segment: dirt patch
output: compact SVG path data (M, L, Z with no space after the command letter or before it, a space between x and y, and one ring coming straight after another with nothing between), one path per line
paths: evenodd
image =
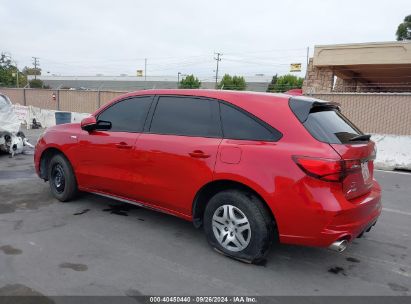
M15 248L9 245L3 245L5 246L0 246L0 251L7 255L17 255L22 254L22 250L17 248Z
M346 260L350 262L356 263L360 263L360 260L353 257L347 257Z
M103 211L108 212L109 212L112 214L120 215L124 216L128 216L128 212L134 209L139 209L140 207L130 204L112 204L108 206L110 208L103 209Z
M64 262L66 263L62 263L58 266L61 268L71 269L75 271L86 271L88 270L88 266L84 264L79 264Z
M340 274L340 273L345 276L346 276L346 274L344 268L343 268L339 266L334 266L336 267L332 267L328 269L328 272L331 273L336 274Z
M81 215L86 213L90 211L90 209L85 209L83 210L72 214L75 215Z
M19 209L24 209L35 210L43 206L50 205L55 201L50 192L48 187L43 183L39 180L29 180L22 182L15 182L17 183L3 185L1 186L0 195L2 199L0 203L0 214L12 213Z

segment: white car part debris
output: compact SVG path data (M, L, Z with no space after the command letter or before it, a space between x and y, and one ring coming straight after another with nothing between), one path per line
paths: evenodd
M23 153L24 146L26 146L33 148L35 147L29 143L24 134L24 133L19 131L20 127L20 121L15 113L10 100L7 96L0 94L0 151L8 153L13 157L16 153L17 154Z
M11 144L9 148L9 153L10 153L12 157L16 154L19 154L23 152L23 148L24 144L23 143L23 139L20 137L16 136L12 136L11 140Z
M11 102L9 98L5 95L0 94L0 132L3 131L12 133L16 133L19 131L20 127L20 121L15 113Z
M34 149L36 147L30 143L29 142L27 139L28 138L23 138L23 145L26 146L27 146Z

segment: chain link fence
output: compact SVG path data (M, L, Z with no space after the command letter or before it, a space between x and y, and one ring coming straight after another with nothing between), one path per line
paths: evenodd
M343 113L359 127L362 131L370 133L406 135L411 135L411 93L323 93L321 94L313 94L310 96L320 99L337 102L341 104ZM9 96L13 103L29 106L30 105L45 109L87 113L91 113L114 98L127 92L122 91L54 90L42 89L24 89L0 88L0 92Z

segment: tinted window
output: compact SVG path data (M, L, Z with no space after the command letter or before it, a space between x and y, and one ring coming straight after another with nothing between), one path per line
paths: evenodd
M320 141L330 143L337 144L348 143L354 143L349 141L352 138L362 134L357 127L356 127L345 117L337 110L329 110L323 111L319 110L321 111L316 111L309 114L307 119L304 124L304 125L311 134L315 138Z
M119 102L113 105L100 114L98 117L99 120L109 121L112 123L112 127L109 131L137 132L141 132L143 129L144 123L152 100L152 96L147 96L143 97L139 97L127 99Z
M220 127L218 115L218 103L211 100L187 97L173 97L160 97L155 111L150 130L151 133L166 134L170 134L190 136L217 137L220 136Z
M221 115L223 127L224 138L234 139L251 140L271 141L278 140L281 134L274 135L270 130L248 115L232 107L222 103L220 103Z

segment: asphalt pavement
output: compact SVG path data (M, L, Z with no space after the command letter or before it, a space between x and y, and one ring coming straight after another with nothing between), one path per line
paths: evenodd
M411 174L377 171L375 175L383 189L383 212L376 226L361 239L357 239L341 254L326 249L284 245L277 246L272 249L265 264L259 266L245 264L220 255L209 247L202 230L197 230L190 223L172 216L120 203L110 199L88 194L83 195L73 202L60 203L51 196L48 184L39 179L34 173L33 154L17 155L12 159L5 155L0 155L0 294L80 295L323 295L411 295L411 203ZM28 130L27 135L34 144L41 130Z

